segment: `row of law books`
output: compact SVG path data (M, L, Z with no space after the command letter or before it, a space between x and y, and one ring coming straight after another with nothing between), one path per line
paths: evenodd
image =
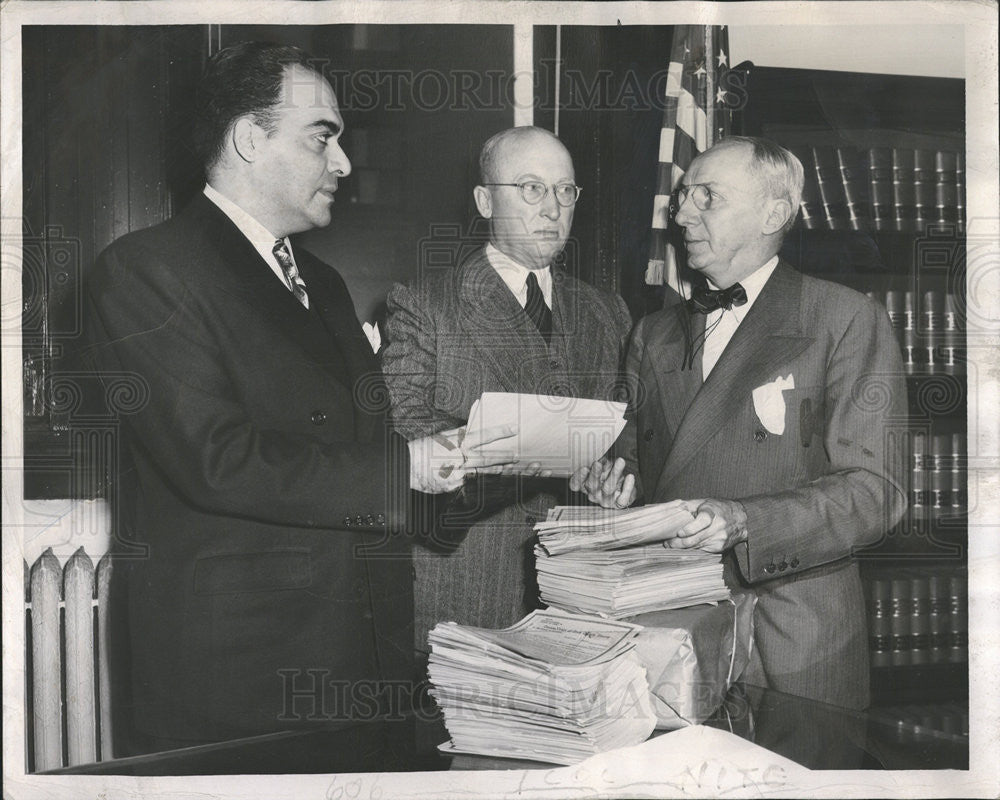
M908 475L908 493L909 501L907 513L910 522L960 517L968 513L968 468L967 439L964 433L939 433L929 430L909 430L906 457L910 467Z
M953 225L960 234L965 230L965 170L963 153L948 150L878 147L863 149L851 147L792 147L803 164L806 179L801 207L802 224L805 229L916 232L924 231L930 225Z
M934 289L922 292L919 296L911 290L868 291L868 296L884 305L903 354L904 367L908 374L943 374L956 375L965 373L966 357L964 323L958 311L960 300L954 293Z
M870 656L872 667L895 667L968 662L968 585L967 570L962 566L927 566L899 567L873 575L867 582Z
M621 618L647 612L680 608L728 599L730 595L724 581L721 556L696 549L675 549L668 546L672 537L694 517L681 500L622 510L611 510L593 506L558 506L549 510L546 519L535 524L539 542L534 549L540 598L547 604L567 611Z
M869 717L889 727L892 731L894 741L899 744L907 744L927 737L952 739L959 741L966 740L969 735L969 713L967 703L961 702L916 704L876 707L868 711Z

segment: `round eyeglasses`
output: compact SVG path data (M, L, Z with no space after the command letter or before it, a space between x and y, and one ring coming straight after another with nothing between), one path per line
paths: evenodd
M704 212L711 208L713 195L708 186L704 184L680 185L672 193L670 199L670 210L671 216L676 215L685 201L690 196L697 209Z
M539 204L548 193L551 187L557 203L561 206L566 207L574 205L577 201L582 188L572 183L559 183L550 187L539 181L525 181L514 183L485 183L480 185L489 186L502 186L517 187L522 198L525 202L531 205Z

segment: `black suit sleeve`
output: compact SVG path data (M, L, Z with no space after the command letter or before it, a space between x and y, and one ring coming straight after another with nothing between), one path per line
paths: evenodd
M191 505L209 512L279 524L342 528L359 515L382 516L392 529L404 524L409 482L408 449L400 436L380 436L372 441L357 441L346 435L333 442L307 432L274 425L247 394L248 381L236 379L245 362L232 358L247 319L226 319L199 288L179 275L153 248L130 243L115 245L103 254L95 268L87 292L88 359L101 374L125 373L136 377L145 396L122 418L136 444L180 495ZM282 387L321 386L306 360L290 348L286 374L255 377L260 387L270 382L279 397ZM339 418L330 423L350 426L353 410L350 399L335 407Z

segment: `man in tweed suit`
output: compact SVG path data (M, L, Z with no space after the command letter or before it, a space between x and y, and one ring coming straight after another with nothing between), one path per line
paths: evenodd
M884 309L854 290L799 274L776 256L798 208L803 180L802 166L792 153L765 140L731 136L694 160L675 196L676 222L683 228L689 266L708 279L709 289L695 290L692 300L646 317L635 329L627 360L628 382L636 404L617 446L624 458L573 477L571 485L584 484L594 501L624 507L641 495L647 503L684 499L696 517L670 545L726 553L727 579L734 585L750 585L756 593L755 648L744 680L841 706L861 708L869 702L866 615L854 549L874 541L900 518L906 504L890 445L894 434L905 426L906 392L899 352Z
M481 183L473 189L477 209L490 224L490 242L453 269L435 271L424 265L420 279L410 286L395 285L388 296L388 344L382 363L391 398L394 424L408 438L448 428L468 418L470 408L484 391L550 394L587 398L611 398L631 320L621 297L595 289L552 265L567 241L578 194L571 155L554 135L536 127L505 129L485 143L480 156ZM443 530L435 546L414 550L417 649L425 651L427 630L444 620L494 628L512 624L537 606L531 543L533 525L566 491L565 480L492 476L465 488L470 510L460 536Z

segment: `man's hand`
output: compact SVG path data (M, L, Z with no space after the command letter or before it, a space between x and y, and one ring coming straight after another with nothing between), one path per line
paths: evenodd
M611 459L603 458L586 467L582 467L569 477L569 486L574 491L584 491L590 501L603 507L621 509L629 506L636 500L635 479L633 474L624 475L625 461L620 457L612 464Z
M684 505L695 515L695 519L682 528L676 537L665 541L664 545L671 548L699 548L714 553L720 553L736 544L747 540L746 522L747 518L744 507L737 501L714 499L684 501Z
M408 442L410 455L410 489L432 494L454 491L461 487L466 476L481 471L510 469L515 462L513 452L506 452L485 454L477 451L482 446L513 437L516 432L509 426L499 426L478 431L473 439L467 437L465 427L443 431Z

